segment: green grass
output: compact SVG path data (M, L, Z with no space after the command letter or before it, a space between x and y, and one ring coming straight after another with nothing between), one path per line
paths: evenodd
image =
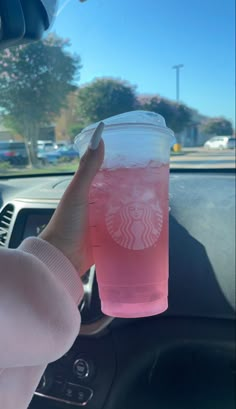
M35 175L51 174L62 173L74 173L77 169L79 164L79 160L75 160L71 162L60 163L53 165L47 165L37 168L14 168L9 165L9 163L0 163L0 177L3 176L10 176L12 177L16 175L18 176ZM195 151L181 151L179 152L171 152L171 157L179 156L183 156L193 152Z
M179 152L171 152L170 156L172 157L173 156L182 156L186 155L186 152L181 151Z
M73 173L77 170L78 166L78 161L74 161L69 163L64 163L53 165L49 165L38 168L21 168L1 167L0 165L0 176L11 176L18 175L16 176L23 175L36 175L36 174L40 175L52 173L63 173L67 172L69 173Z
M195 153L195 150L184 150L177 152L171 151L170 155L171 157L174 156L184 156L186 155Z

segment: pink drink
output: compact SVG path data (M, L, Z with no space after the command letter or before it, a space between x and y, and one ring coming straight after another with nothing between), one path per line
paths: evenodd
M137 317L154 315L165 311L169 305L167 300L168 292L168 198L169 164L160 164L153 162L145 167L141 167L109 169L102 169L95 178L90 194L90 210L89 214L90 236L92 243L93 254L95 261L103 312L109 315L119 317Z
M144 111L132 111L108 118L103 121L105 125L102 136L105 144L105 155L102 168L95 178L90 191L89 228L88 236L84 243L87 254L85 258L85 267L94 263L96 267L100 298L103 312L109 315L117 317L140 317L154 315L165 311L168 306L168 197L170 148L175 141L173 131L166 127L165 119L157 113ZM75 139L75 145L81 156L85 153L98 123L85 128Z

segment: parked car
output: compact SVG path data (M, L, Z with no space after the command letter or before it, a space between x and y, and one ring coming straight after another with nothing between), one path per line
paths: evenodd
M74 159L79 157L79 153L74 150L73 145L67 145L69 146L64 146L56 150L46 152L42 152L41 161L46 164L46 163L50 164L54 164L58 163L59 160L63 161L63 160L67 161L66 160L70 161Z
M55 144L56 148L58 148L58 149L63 147L67 147L71 144L67 141L65 141L59 140L61 141L57 141Z
M212 149L227 149L228 145L228 141L230 137L226 136L217 136L210 138L204 145L205 148Z
M236 149L236 138L229 138L227 145L227 148L230 149Z
M42 161L43 161L45 153L52 151L53 151L58 148L57 147L55 143L51 141L38 140L37 143L37 158Z
M0 162L7 162L15 166L20 166L18 165L24 166L28 164L28 157L27 150L26 146L24 142L6 141L0 141Z
M52 141L50 141L38 140L37 143L38 149L43 149L45 151L50 151L57 148L56 144Z

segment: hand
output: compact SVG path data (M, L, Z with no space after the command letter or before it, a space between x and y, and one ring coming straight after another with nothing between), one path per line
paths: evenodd
M81 275L93 264L91 250L88 246L88 203L89 189L92 182L104 159L104 143L101 137L104 126L105 125L101 122L96 129L91 139L90 145L87 151L81 159L79 167L63 196L47 227L43 230L39 237L53 245L61 251L71 262L80 275Z

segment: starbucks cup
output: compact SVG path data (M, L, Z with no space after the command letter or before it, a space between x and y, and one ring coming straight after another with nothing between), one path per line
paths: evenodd
M168 213L169 165L170 148L175 140L173 132L167 128L163 117L153 112L139 111L134 111L112 117L103 121L105 125L103 136L105 144L105 158L102 167L96 176L90 189L89 204L89 235L96 271L102 310L105 314L116 317L125 317L129 318L149 316L161 313L168 308L168 280L169 270ZM96 123L84 129L75 139L75 146L81 156L86 151L92 135L98 124Z

